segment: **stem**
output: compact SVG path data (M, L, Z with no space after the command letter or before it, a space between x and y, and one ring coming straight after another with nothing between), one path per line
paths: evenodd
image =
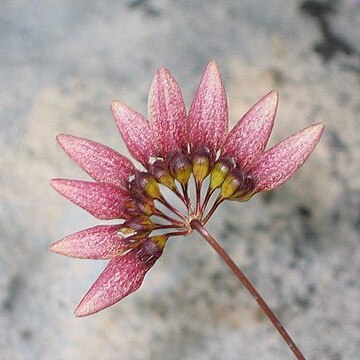
M185 236L189 234L189 231L187 230L182 230L184 231L174 232L170 232L163 235L165 235L169 237L176 236Z
M187 205L186 201L184 197L181 193L180 193L176 187L176 185L173 189L172 187L171 189L179 198L185 205L186 207Z
M184 185L185 184L181 184L182 189L185 201L185 204L189 213L192 213L193 211L191 200L190 200L188 192L188 184Z
M169 221L170 222L175 225L179 225L179 227L183 227L183 223L165 214L158 209L157 208L154 214L154 215L162 218Z
M215 211L222 202L225 199L220 198L220 194L219 196L215 201L215 202L212 207L208 213L202 221L203 224L206 224L207 222L211 217Z
M195 180L196 194L196 208L195 213L197 216L200 212L201 202L201 192L202 182Z
M157 200L178 216L184 220L185 220L185 218L183 214L181 214L181 212L175 208L164 199L162 198L161 198L157 199Z
M277 317L264 300L255 288L250 281L245 275L238 267L231 258L226 252L220 245L209 233L197 219L191 221L190 225L194 230L198 231L201 236L209 243L225 262L231 270L247 289L276 328L294 354L298 360L306 360L305 358L297 346L283 326Z
M167 225L161 224L154 224L154 230L167 229L183 229L184 225L183 224L179 225L171 224Z
M202 213L205 212L206 206L207 206L212 194L213 194L214 190L212 190L208 189L203 203L202 206L201 211Z

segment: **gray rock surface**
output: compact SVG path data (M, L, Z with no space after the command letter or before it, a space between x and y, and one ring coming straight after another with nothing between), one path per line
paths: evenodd
M168 67L180 82L188 104L209 59L216 59L221 67L229 98L232 126L258 98L274 88L281 92L280 106L271 144L316 121L326 122L326 132L317 150L297 175L274 193L257 195L249 204L228 203L219 209L208 227L257 286L309 359L358 359L360 350L360 250L359 241L360 219L360 8L355 1L244 1L184 0L113 1L5 0L0 3L0 188L0 359L159 359L292 359L292 354L253 300L211 249L196 235L171 241L163 257L149 274L140 290L117 305L92 317L77 320L71 312L105 264L101 262L72 259L49 253L48 245L67 234L98 223L86 213L57 195L48 185L51 177L87 178L56 145L55 135L64 132L91 138L126 153L109 110L110 99L117 98L146 114L147 92L156 69L162 65Z

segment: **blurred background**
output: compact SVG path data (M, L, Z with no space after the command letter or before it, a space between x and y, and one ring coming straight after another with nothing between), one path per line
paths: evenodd
M309 161L288 183L272 193L256 195L249 203L225 203L207 226L259 289L309 359L357 359L360 349L360 252L359 241L360 219L360 7L357 1L135 0L110 1L2 0L0 4L0 319L0 359L165 359L291 359L292 354L257 305L208 245L195 234L171 241L162 258L148 275L141 289L118 304L94 316L80 319L74 317L73 310L106 263L67 258L48 252L49 244L68 234L99 223L87 213L64 199L48 186L52 177L87 178L62 151L54 138L60 132L83 136L106 144L123 153L127 152L110 113L109 104L112 99L119 99L146 115L148 89L157 67L166 66L178 80L189 105L206 63L213 58L218 61L227 89L232 127L250 105L273 88L280 92L280 106L270 145L312 123L322 121L327 125L324 137Z

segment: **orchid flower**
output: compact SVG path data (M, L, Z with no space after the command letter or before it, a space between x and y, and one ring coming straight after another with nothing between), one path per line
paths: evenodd
M322 134L324 126L320 123L310 126L287 138L268 150L266 146L272 130L278 104L278 94L273 90L263 97L245 113L232 130L228 133L228 111L226 94L217 64L212 60L206 68L190 108L187 113L181 91L175 79L167 69L161 67L157 72L151 86L148 104L149 113L148 120L136 111L119 101L112 101L111 108L121 135L132 157L143 165L143 169L137 169L129 159L104 145L76 136L61 134L56 138L64 150L94 181L55 179L50 183L59 193L100 220L118 219L119 223L115 225L100 225L74 233L55 243L50 248L54 252L73 257L93 259L110 259L109 263L76 308L75 315L86 316L107 308L139 288L147 272L161 256L168 239L173 236L185 236L196 230L209 242L248 289L290 346L300 360L302 355L283 327L247 278L204 227L220 204L227 200L245 202L257 193L272 190L284 183L304 162L314 149ZM183 203L182 207L177 206L168 194L169 190ZM193 194L189 191L191 181L196 189Z

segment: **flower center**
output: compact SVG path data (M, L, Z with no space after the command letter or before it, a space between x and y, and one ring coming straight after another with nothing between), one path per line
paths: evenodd
M253 177L238 167L232 158L220 156L217 160L206 147L190 152L183 152L179 151L167 159L157 158L153 163L149 165L147 171L138 171L128 181L128 187L130 199L126 204L128 218L121 229L121 233L135 243L147 237L156 232L158 244L163 243L171 236L186 235L192 232L191 221L196 219L204 225L210 218L220 204L225 200L247 201L252 195L255 187Z

